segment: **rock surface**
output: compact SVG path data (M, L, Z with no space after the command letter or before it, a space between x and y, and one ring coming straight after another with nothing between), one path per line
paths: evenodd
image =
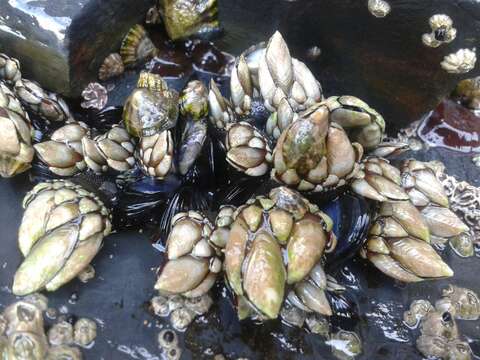
M290 47L294 56L306 62L321 82L327 96L348 94L359 97L383 114L390 130L404 126L435 107L442 97L450 93L460 79L475 76L479 71L478 63L474 70L464 75L449 74L439 65L445 56L463 48L479 48L480 18L480 3L473 0L431 0L427 1L405 0L388 0L392 10L385 18L376 18L368 10L367 1L345 0L309 0L287 1L267 0L260 2L253 0L224 0L219 2L221 24L227 30L219 45L222 49L237 54L238 48L242 49L266 39L277 29L281 31ZM426 47L422 42L422 34L431 32L428 19L435 14L447 14L453 21L453 25L457 30L456 39L448 44L443 44L437 48ZM321 54L313 60L309 60L309 54L319 52L310 50L315 46L321 49Z
M420 117L435 106L443 97L451 92L459 80L479 74L478 65L468 74L459 75L447 73L440 64L445 56L464 48L471 49L480 45L477 35L480 31L480 3L473 0L432 1L390 0L391 11L385 18L377 18L369 12L366 1L340 0L263 1L245 0L241 2L230 0L220 0L219 5L220 18L225 34L217 43L222 50L237 54L251 45L267 39L277 28L283 33L295 56L307 62L321 82L327 95L351 94L360 97L384 115L390 130L395 130ZM10 0L0 4L0 49L21 59L26 75L38 80L46 87L70 96L77 96L85 84L94 79L101 62L108 53L118 49L121 39L131 25L142 20L151 2L147 0L132 1L120 0L103 1L97 0L44 0L40 1ZM458 32L454 41L432 48L423 44L421 35L431 32L429 18L435 14L448 14Z
M0 50L21 60L23 76L38 81L47 89L61 93L67 96L78 96L87 84L96 79L98 69L106 56L119 48L122 39L130 27L136 23L143 21L146 13L153 0L113 0L109 1L97 0L5 0L0 3Z

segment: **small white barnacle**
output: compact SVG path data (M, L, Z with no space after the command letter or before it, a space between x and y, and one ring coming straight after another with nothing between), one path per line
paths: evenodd
M475 66L477 60L476 53L476 48L472 49L461 49L454 53L445 56L441 64L442 68L449 73L456 74L464 74L470 72Z
M423 43L427 46L435 48L440 46L440 45L452 42L456 38L457 30L453 26L453 22L451 18L447 15L443 14L437 14L432 16L429 20L429 24L431 28L432 32L423 34L422 39Z
M387 1L383 0L369 0L368 3L368 8L371 14L378 18L382 18L386 16L390 13L391 9L390 5Z

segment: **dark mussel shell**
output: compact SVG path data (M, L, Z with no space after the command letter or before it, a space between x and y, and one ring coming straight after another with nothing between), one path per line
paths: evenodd
M93 128L97 129L99 133L103 133L108 131L115 125L119 124L122 120L123 108L122 106L109 106L101 110L97 110L93 108L87 109L85 118L83 121Z
M358 307L357 302L353 293L350 289L348 289L342 293L326 292L327 299L328 299L332 309L334 315L330 318L332 329L335 330L341 329L349 331L354 331L359 320L359 311Z
M121 189L113 213L113 222L115 228L137 227L146 223L153 223L158 222L169 200L181 186L181 179L175 175L170 175L163 180L159 180L152 177L144 176L140 170L136 169L123 177L117 178L117 183Z
M270 179L268 174L262 177L249 177L237 171L237 178L232 180L228 184L217 189L214 195L213 204L216 209L223 205L230 205L238 207L246 203L249 199L259 195L268 194L270 190L279 185L271 180Z
M346 261L356 255L363 244L369 228L371 217L371 213L370 204L364 199L348 193L345 193L329 201L315 202L320 208L332 218L334 226L333 230L337 238L337 245L334 251L328 254L326 264L328 270L333 270L337 268Z
M182 185L168 200L161 215L160 221L158 227L152 236L152 241L157 242L164 242L166 239L170 230L171 220L178 212L186 212L190 210L193 210L205 213L209 211L211 202L211 193L201 190L194 186L186 185Z

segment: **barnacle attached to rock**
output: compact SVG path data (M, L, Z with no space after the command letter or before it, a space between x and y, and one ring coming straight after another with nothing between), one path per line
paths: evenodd
M450 285L442 291L442 298L434 304L438 311L447 311L457 319L466 320L477 320L480 316L480 298L473 290L452 285Z
M370 228L368 240L364 246L364 255L380 270L389 276L404 282L418 282L426 279L448 277L453 276L453 272L450 268L435 251L430 244L430 234L429 229L421 214L413 204L407 201L387 202L382 203L378 211L377 217Z
M148 25L156 25L161 23L162 21L160 11L158 4L156 4L150 8L147 12L145 19L145 23Z
M168 261L161 269L155 287L162 295L167 295L180 294L188 298L196 298L206 294L214 284L218 274L222 268L222 262L217 256L217 250L210 241L210 237L212 230L212 225L204 215L198 212L190 211L187 213L178 213L172 220L171 230L168 236L167 243L167 253Z
M228 241L231 226L234 220L234 214L236 209L234 206L226 205L220 207L215 221L215 225L210 238L211 243L218 248L221 249L225 248Z
M24 202L25 212L20 226L18 239L20 250L25 258L15 274L12 290L15 295L26 295L42 289L53 291L74 278L87 266L100 249L104 237L110 233L111 229L109 211L96 195L89 192L80 186L68 181L58 180L52 182L46 182L36 185L33 190L26 195Z
M82 107L87 109L91 108L101 110L106 106L108 99L108 92L105 87L98 83L90 83L82 92L82 96L84 100L81 104Z
M276 112L273 112L269 117L266 124L266 132L271 138L278 139L284 130L293 122L298 119L299 114L295 112L286 98L283 98L280 102Z
M136 23L129 31L123 40L121 45L120 52L123 62L126 67L134 66L156 56L158 50L153 43L142 25Z
M4 81L0 81L0 107L6 108L17 113L21 115L28 120L28 115L25 111L20 101L17 97L7 85Z
M44 329L44 324L42 312L38 307L30 303L23 301L19 301L10 305L4 310L3 315L7 325L5 333L6 338L0 336L0 355L4 359L45 359L48 351L48 344ZM1 343L5 340L4 344Z
M209 95L208 96L209 102L210 114L209 118L213 125L218 129L225 129L228 124L236 121L234 110L232 106L228 100L224 98L213 79L212 79L210 83Z
M115 126L107 132L92 139L86 136L82 140L82 145L85 162L90 169L97 173L106 172L109 168L119 172L128 170L134 166L135 162L134 154L135 146L134 141L123 127L119 126Z
M278 140L273 155L273 167L272 176L275 180L288 186L295 187L301 191L311 191L318 192L336 188L344 185L359 171L359 163L363 153L363 147L357 143L351 143L346 133L340 125L330 122L330 114L329 109L325 103L319 103L301 114L299 118L287 127Z
M441 238L451 238L456 237L469 230L468 226L449 208L449 200L442 184L437 178L432 168L426 163L412 159L405 161L402 166L402 185L406 190L412 203L420 209L432 235Z
M453 26L453 22L451 18L447 15L443 14L437 14L432 16L429 20L429 24L433 32L427 34L423 34L422 39L423 43L427 46L435 48L440 46L440 45L449 43L453 41L456 37L457 31Z
M236 113L240 115L249 115L254 95L256 91L253 86L252 77L248 65L244 56L240 55L237 59L232 69L230 84L231 97Z
M446 72L454 74L464 74L469 72L474 69L477 59L476 54L476 50L465 49L461 49L456 52L445 56L441 64L442 67Z
M26 109L37 115L46 121L55 122L65 122L72 118L69 108L65 101L56 94L45 91L38 83L25 79L21 79L16 82L14 87L15 93L24 105Z
M361 167L351 185L352 189L358 194L365 197L379 202L408 200L409 196L401 186L401 180L400 171L395 167L390 164L388 160L376 157L368 157L362 161Z
M178 92L168 89L166 82L159 75L146 72L142 72L139 77L137 87L126 100L124 107L123 118L127 130L133 137L150 136L162 131L167 130L175 126L177 121L179 111L178 106Z
M378 18L382 18L387 16L390 12L391 11L391 7L389 3L387 1L383 0L368 0L368 9L372 15Z
M269 169L269 165L272 160L272 154L266 138L257 130L253 126L246 122L241 122L228 125L225 143L227 153L226 158L229 164L239 171L243 172L250 176L261 176L267 173Z
M460 335L453 315L447 311L442 311L438 309L427 313L421 322L420 329L421 334L416 342L417 348L425 357L436 357L447 360L470 360L472 357L472 352L468 343L460 339Z
M210 32L219 30L218 11L218 5L217 0L166 0L161 2L161 7L160 12L163 18L168 35L173 40L175 40L193 35L201 35Z
M332 347L332 352L337 359L346 360L350 360L354 358L362 353L362 344L361 340L358 335L354 332L344 330L340 330L333 334L330 339L326 343Z
M140 139L137 151L137 158L144 173L150 176L162 179L166 177L173 169L173 158L174 146L172 136L170 130L165 130L161 132L150 136L145 136Z
M426 300L416 300L411 303L409 310L405 311L403 315L403 320L410 328L414 328L418 326L420 322L429 312L434 311L434 308L430 302Z
M6 54L0 53L0 80L4 81L10 85L14 85L17 81L21 79L20 63L17 59L9 57Z
M53 173L60 176L71 176L80 171L85 169L86 165L83 157L82 140L85 136L88 136L90 131L87 125L82 122L71 122L58 129L51 135L50 140L35 144L34 148L38 157L49 169Z
M382 141L385 131L385 122L382 116L363 101L353 96L340 96L338 97L330 97L325 102L330 112L330 120L340 125L349 132L350 139L361 144L365 149L375 149Z
M180 111L182 115L191 117L195 120L199 120L207 117L209 112L208 101L208 91L206 87L202 81L194 80L190 81L180 95Z
M52 326L48 331L48 335L49 343L54 346L71 344L73 341L73 325L66 321L60 321Z
M83 347L90 345L95 339L97 335L97 326L96 322L90 319L86 318L79 318L75 323L73 329L73 339L75 343Z
M237 209L225 249L225 268L227 280L236 298L238 315L240 319L251 317L262 319L277 319L287 294L287 284L293 287L288 294L289 303L303 310L311 311L330 316L332 312L325 294L326 286L326 276L321 265L323 254L332 250L336 246L335 236L331 233L332 225L331 219L295 191L284 187L272 189L268 197L257 197ZM286 248L286 256L282 255L282 248Z
M458 99L461 103L467 107L472 110L480 110L480 77L476 77L462 80L458 83L452 95L453 99Z
M82 356L80 351L78 348L70 346L64 345L61 345L57 346L53 346L49 348L47 355L46 360L57 360L61 359L74 360L82 360Z
M34 154L34 150L32 146L32 129L29 120L21 114L4 107L0 107L0 176L5 177L11 177L21 173L30 168Z
M99 70L98 74L98 78L102 81L109 80L107 79L113 78L120 75L124 73L125 67L121 55L118 53L113 53L106 57Z
M259 63L258 74L260 91L267 109L274 112L278 107L282 99L286 98L295 111L299 111L304 110L322 100L322 90L320 85L306 65L298 60L291 57L287 44L279 32L275 32L269 41L264 53L260 58Z

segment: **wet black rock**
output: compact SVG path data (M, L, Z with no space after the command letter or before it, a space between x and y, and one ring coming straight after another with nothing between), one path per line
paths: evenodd
M267 0L260 2L253 0L224 0L219 2L220 18L226 34L218 44L221 49L235 54L251 45L265 40L277 29L282 32L294 56L306 62L321 82L327 96L348 94L359 97L383 114L390 130L403 127L435 107L441 99L451 92L460 79L475 76L479 71L479 66L466 75L449 74L439 66L444 57L463 48L479 48L480 18L480 3L473 0L460 0L444 1L388 0L392 10L385 18L376 18L369 12L366 1L344 0L309 0L287 1ZM454 41L436 48L427 47L422 42L422 34L431 32L428 19L434 14L447 14L453 21L453 25L457 30L457 36ZM314 47L321 49L321 55L311 60L310 51Z
M0 50L21 60L23 74L28 78L34 79L50 90L69 96L78 96L87 83L95 79L99 67L107 55L118 50L123 37L131 26L144 20L145 15L154 0L112 0L108 1L98 0L50 0L34 1L18 0L18 1L0 1Z

